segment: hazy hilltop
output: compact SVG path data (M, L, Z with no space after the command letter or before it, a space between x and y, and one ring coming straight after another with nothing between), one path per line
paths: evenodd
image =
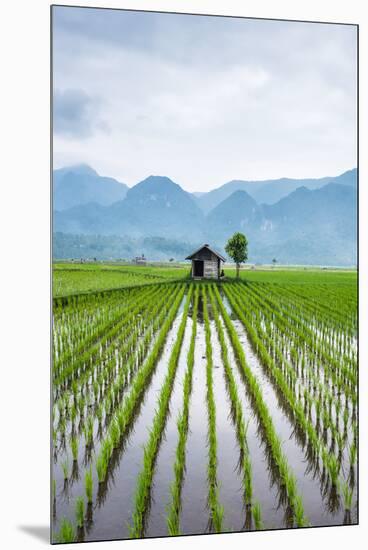
M237 230L246 233L250 243L249 261L268 263L274 258L283 263L350 265L356 264L357 246L357 173L356 168L335 177L295 180L285 179L257 182L234 181L201 196L187 192L166 176L150 176L129 189L115 180L101 177L88 167L57 170L54 179L54 188L59 190L58 198L54 196L55 257L94 256L105 257L108 249L111 258L141 253L142 246L150 259L184 259L186 253L198 244L209 242L223 252L228 237ZM83 234L87 239L79 249L70 242ZM65 207L68 195L74 204L70 207ZM121 238L129 242L129 249L123 248ZM74 182L77 192L73 197ZM105 237L111 238L109 246ZM114 201L114 192L119 198ZM65 208L57 207L61 203Z
M329 183L337 183L347 185L356 186L357 176L357 169L352 169L336 177L326 177L315 179L297 179L285 178L270 180L253 181L239 180L233 180L207 193L202 193L196 198L197 203L204 212L207 213L236 191L245 191L259 203L272 204L291 193L299 187L305 187L308 189L317 189Z
M104 177L101 176L89 166L85 164L81 164L55 170L53 176L53 198L54 210L65 210L75 206L92 202L102 205L109 205L124 198L128 189L126 185L112 178Z

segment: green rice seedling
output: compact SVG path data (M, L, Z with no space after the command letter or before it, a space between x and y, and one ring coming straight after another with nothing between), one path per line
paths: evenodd
M272 420L262 396L262 392L255 377L246 362L243 349L241 345L236 332L228 314L222 302L217 288L215 288L215 293L218 305L234 350L237 361L245 376L248 387L256 405L255 409L263 425L272 453L274 459L278 467L281 482L285 485L287 492L290 505L292 506L297 494L295 479L289 470L286 458L283 453L281 443L275 431ZM242 312L233 299L228 287L224 287L224 291L230 303L237 315L245 324L248 333L253 340L257 345L258 352L262 352L265 358L267 357L264 346L261 341L256 335L254 330L245 319ZM295 398L288 386L285 383L282 388L292 404ZM279 370L269 360L269 365L273 370L276 377L282 382L283 378Z
M99 482L100 483L104 483L106 479L107 472L108 466L108 461L107 456L103 454L99 454L96 460L96 469Z
M68 543L75 542L76 538L75 532L74 528L72 524L68 519L64 518L61 520L59 532L56 536L56 541L60 543Z
M298 527L305 527L309 525L308 521L306 520L305 515L303 504L300 496L298 494L294 499L293 506L295 521Z
M211 333L207 305L207 297L205 288L202 289L203 311L203 316L205 327L206 355L207 360L206 369L206 378L207 390L206 394L207 402L208 428L208 438L209 444L207 473L209 488L208 500L211 520L215 532L221 532L223 523L223 508L219 503L218 499L217 478L217 446L216 423L216 408L213 390L213 361L212 356Z
M75 423L78 412L77 408L74 402L71 408L71 412L70 415L72 424L74 424Z
M335 436L335 440L336 439L339 451L339 456L341 457L343 451L345 446L345 439L343 435L338 432L337 432Z
M93 445L94 425L94 419L92 415L90 415L87 420L88 441L88 445L91 446Z
M246 437L248 425L244 421L242 409L238 393L237 385L230 365L224 333L219 317L218 310L213 294L212 285L209 288L209 295L217 332L221 349L221 354L225 372L225 376L227 381L227 386L234 414L236 432L242 458L243 478L242 478L244 494L244 499L246 504L250 504L252 500L252 471Z
M58 430L62 439L66 438L65 437L66 431L66 421L64 417L61 417L59 421L58 428Z
M181 534L180 527L181 493L185 470L185 449L189 425L189 404L192 387L192 381L194 362L194 358L195 342L197 330L197 323L198 301L199 296L198 287L195 289L192 319L192 331L189 349L187 357L187 369L184 379L183 404L183 408L178 417L177 424L179 438L176 450L176 459L174 465L174 479L170 487L171 502L168 508L167 523L168 533L173 536Z
M53 441L53 445L54 449L56 448L57 444L57 432L54 428L52 434Z
M130 528L130 536L133 538L141 538L144 533L144 519L147 508L155 466L155 462L159 448L162 434L165 428L169 404L176 372L187 321L189 307L192 295L192 288L190 286L184 308L182 318L177 334L176 340L171 352L167 369L167 373L158 398L156 410L148 440L144 448L143 467L138 476L137 485L134 500L134 510L132 518L132 524Z
M136 405L144 394L147 387L147 381L155 369L159 355L164 345L166 338L180 305L186 288L183 286L180 288L178 287L173 296L173 300L169 302L168 310L163 310L163 315L159 317L160 323L160 331L156 339L153 347L145 362L136 374L130 391L115 414L119 424L121 438L125 435L134 417ZM110 435L108 430L105 440L102 440L100 454L106 452L105 442L112 448ZM110 452L109 458L112 456Z
M348 425L349 417L349 411L346 407L344 410L343 417L343 421L345 431L346 430Z
M67 481L69 477L69 462L67 457L61 464L62 469L63 473L64 480Z
M85 471L85 491L87 499L87 503L92 505L93 499L93 482L92 469L90 466L90 469Z
M59 415L59 419L60 419L64 417L64 405L62 401L63 400L59 400L57 404L58 411Z
M71 390L73 395L73 399L75 403L76 402L78 394L78 385L76 380L73 380L72 383Z
M121 437L120 431L119 424L116 418L115 417L110 425L110 432L112 445L114 449L118 449L120 442L120 435Z
M81 418L85 418L84 417L85 399L81 394L78 401L78 407L79 413Z
M99 424L101 424L103 416L103 407L100 403L97 407L96 412L96 417L98 421Z
M78 459L78 439L75 435L71 437L71 439L70 443L73 459L73 460L75 463Z
M327 466L331 481L333 485L337 485L339 470L340 468L337 460L335 456L334 455L330 455L328 459L328 461Z
M260 502L254 502L252 506L252 514L256 530L261 530L264 528L261 516L261 507L259 503Z
M352 503L353 491L349 486L347 483L343 482L341 484L340 490L342 498L343 496L345 510L350 512L352 507Z
M78 496L80 497L77 497L75 503L75 507L76 523L78 528L82 528L84 524L84 520L85 508L84 498L82 496Z
M353 467L356 461L357 453L357 448L355 444L356 443L352 443L350 447L349 452L350 466Z

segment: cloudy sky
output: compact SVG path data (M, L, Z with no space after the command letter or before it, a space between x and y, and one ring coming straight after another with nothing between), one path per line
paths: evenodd
M265 179L283 177L316 177L336 175L356 165L356 28L351 26L132 12L64 7L54 7L53 12L54 133L54 168L79 163L88 163L102 175L114 177L130 186L150 175L166 175L189 191L206 191L233 179Z

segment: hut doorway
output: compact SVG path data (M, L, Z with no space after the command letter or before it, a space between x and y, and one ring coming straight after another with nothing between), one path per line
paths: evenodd
M194 260L193 264L193 276L196 277L203 277L204 273L204 261L200 260Z

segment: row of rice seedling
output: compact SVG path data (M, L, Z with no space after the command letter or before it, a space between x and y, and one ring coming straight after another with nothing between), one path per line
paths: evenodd
M174 478L170 487L170 503L168 507L167 522L167 528L170 535L181 535L180 526L181 494L185 471L186 444L187 440L189 425L189 412L190 398L192 390L192 382L194 362L195 343L197 331L197 320L199 291L197 285L194 292L194 302L192 316L193 321L191 338L187 358L187 368L184 379L183 390L183 406L177 420L177 425L179 437L176 449L174 466L173 467Z
M335 458L330 459L332 460L327 460L326 453L324 451L321 455L323 459L323 468L321 476L321 481L325 486L323 492L325 493L329 486L324 482L330 479L331 483L331 489L329 489L331 496L335 502L334 506L338 506L338 500L332 495L336 494L337 487L339 486L339 482L337 478L337 475L339 471L339 465L341 462L341 451L343 447L344 443L343 438L337 434L339 443L339 455ZM309 416L307 419L310 423L308 427L308 437L314 437L315 435L309 411ZM246 318L251 306L253 311L255 311L256 307L252 306L247 302L242 312ZM270 340L266 327L262 327L263 331L262 335L263 341ZM316 448L314 446L313 456L310 455L310 451L308 451L309 457L308 461L311 458L315 459L319 456L316 451ZM259 355L262 357L262 349L260 353L259 346L259 342L256 342L254 346L257 350ZM278 390L281 386L280 394L284 397L285 392L279 382L278 385ZM272 334L277 341L277 332L273 326ZM272 337L270 347L275 350L274 342ZM260 330L258 325L253 323L253 328ZM332 446L329 450L330 453L335 451ZM291 386L290 390L292 396L294 390ZM248 335L252 336L249 329L247 329ZM319 465L317 461L317 468L319 472ZM305 389L304 395L309 392ZM316 431L316 435L319 435L317 428ZM308 413L304 408L304 414ZM267 362L266 364L269 370L269 365ZM336 433L336 428L332 427L334 430ZM287 377L284 381L288 382ZM326 472L328 472L327 479L326 476ZM280 355L281 354L276 354L276 357ZM326 444L326 440L322 443ZM295 420L298 417L294 416ZM242 317L238 314L239 318ZM235 288L233 286L233 291ZM257 307L261 309L260 306ZM254 345L254 338L253 343Z
M260 489L257 466L253 472L247 440L249 436L245 412L250 403L257 423L251 422L251 433L262 439L262 446L255 456L265 454L272 484L279 493L279 504L296 527L309 524L298 488L298 484L290 466L304 454L308 483L314 478L316 495L321 488L321 501L328 514L334 514L330 495L338 495L340 511L350 514L355 503L355 484L357 453L357 402L356 295L349 284L289 284L280 277L279 283L246 282L158 284L101 294L72 297L55 301L54 335L57 370L54 381L53 433L57 481L53 483L54 540L60 542L83 541L100 524L99 509L114 502L116 494L112 480L119 479L120 459L127 450L127 438L142 411L141 406L149 387L170 329L183 303L183 317L175 330L177 337L168 362L168 370L159 391L157 406L144 448L142 468L137 477L130 536L140 537L154 532L155 513L149 516L153 483L161 478L157 466L164 453L159 454L171 405L180 354L187 351L182 406L177 421L177 437L166 518L167 533L177 535L186 529L187 517L181 491L187 476L189 422L193 377L194 356L197 352L198 324L203 322L203 343L207 351L201 393L207 414L203 428L208 430L207 484L211 531L224 531L224 510L219 501L218 479L222 479L221 442L216 425L221 419L215 403L214 390L217 385L213 362L219 349L232 421L238 445L239 461L246 528L260 529L272 524L266 504L262 501L262 508L254 498ZM295 445L281 442L283 416L294 433ZM192 303L192 328L190 339L186 325ZM262 392L262 383L272 392L272 398ZM274 396L277 400L277 410L271 409ZM90 532L92 513L96 521ZM244 354L251 344L250 358ZM241 394L244 381L246 400ZM84 471L77 472L83 461ZM221 486L221 496L228 490ZM164 485L167 492L170 476Z
M156 290L158 285L151 285L140 289L137 288L111 292L105 297L98 294L94 294L78 299L75 306L65 306L59 315L54 314L54 331L57 335L61 331L68 339L68 346L63 352L63 363L67 362L68 358L72 353L77 345L82 344L85 349L90 343L90 335L93 335L98 330L102 333L109 328L109 321L116 321L119 317L119 312L124 312L126 306L133 303L143 295L149 295L149 293Z
M106 294L111 291L140 286L140 287L155 283L157 281L181 279L185 276L187 270L172 270L169 276L156 277L154 273L155 269L150 271L143 271L144 268L140 268L134 267L130 272L127 268L122 271L117 268L106 268L106 266L89 266L86 270L84 265L64 266L54 269L53 276L53 288L54 300L71 303L71 300L94 293L98 292Z
M148 294L144 293L136 299L127 302L124 315L120 314L120 318L119 322L114 322L112 327L102 335L98 334L93 344L87 348L75 358L74 357L64 365L61 372L55 371L56 378L54 380L54 384L55 388L64 383L63 387L65 388L65 381L69 383L79 377L83 373L94 358L100 354L101 347L112 345L115 338L119 335L123 337L121 333L124 328L129 329L132 322L136 322L137 316L141 310L145 308L151 294L156 294L160 291L156 287L149 290Z
M143 367L138 373L134 380L131 392L125 399L110 423L106 436L102 439L99 453L96 458L96 470L100 484L106 477L108 464L115 446L119 444L124 434L124 430L120 430L121 422L123 418L126 422L126 429L128 426L128 420L133 421L133 409L139 398L144 393L145 387L149 380L149 369L153 370L166 338L166 336L176 315L183 298L185 287L183 286L173 293L174 298L171 302L171 309L167 312L164 308L157 319L161 324L160 332L152 349ZM90 467L86 470L85 477L85 489L88 505L92 507L93 495L93 483L92 468ZM62 528L60 531L60 537L62 537ZM110 454L106 453L109 448ZM65 464L65 469L69 469Z
M260 283L250 283L249 286L261 290L265 295L276 297L280 302L281 306L288 304L297 309L299 303L304 313L310 317L317 326L322 322L332 329L336 328L348 336L356 336L356 300L348 305L352 287L350 284L344 293L343 287L336 287L333 285L322 286L316 285L297 285L279 284L267 285ZM332 294L331 287L333 288Z
M221 299L218 289L215 286L214 290L219 310L223 319L239 365L246 381L248 390L253 400L255 411L263 428L271 453L278 470L280 480L280 484L284 489L287 495L290 508L293 514L294 520L297 526L304 526L309 523L305 515L301 497L298 493L298 491L295 477L290 468L286 457L282 449L282 444L279 437L276 432L271 415L264 401L261 388L255 376L247 363L242 346L240 342L236 331ZM226 285L226 289L231 285Z
M54 328L53 332L54 336L53 342L54 360L55 366L62 365L66 365L79 351L84 350L111 326L112 326L124 311L129 302L133 302L142 294L136 289L129 291L117 292L109 296L105 299L98 295L90 295L88 301L84 300L78 300L77 306L62 308L59 314L54 311Z
M243 498L246 506L252 506L253 500L252 473L252 467L247 442L247 434L248 424L245 422L241 402L239 396L237 384L233 374L231 365L229 359L224 330L220 318L212 287L209 287L209 295L214 319L220 344L222 361L224 368L228 391L231 402L232 411L232 416L236 431L237 438L240 450L240 461L239 465L242 471ZM256 514L260 515L261 510L258 508Z
M331 367L331 360L327 352L321 352L321 345L315 343L315 339L309 338L307 330L302 331L286 320L285 317L279 314L276 307L272 308L263 302L261 298L257 295L252 297L252 291L247 286L247 292L243 292L242 296L252 303L253 319L260 319L260 314L256 312L263 311L263 322L266 327L261 327L264 335L264 339L268 339L271 347L276 338L281 338L281 361L283 368L287 362L285 358L288 353L298 364L301 353L302 355L303 378L310 383L311 379L316 376L320 377L320 366L323 360L324 386L324 391L332 393L331 398L334 399L334 395L340 395L340 388L343 389L346 397L354 399L356 386L350 377L348 386L342 373L336 373L336 369ZM269 325L267 319L267 314L273 318L272 331L268 329ZM304 367L307 360L307 370L305 374ZM289 369L289 375L293 375L293 369ZM245 314L249 316L247 312L249 308L245 307ZM239 287L234 287L234 289L239 291ZM338 360L334 360L334 367ZM262 321L258 324L262 325Z
M341 370L349 379L354 385L356 382L356 354L353 348L353 342L352 338L348 338L345 331L341 329L337 331L336 325L326 324L323 319L310 318L296 297L291 304L281 296L268 291L267 294L261 292L253 285L248 285L250 292L255 293L265 302L269 304L272 310L276 312L280 312L284 320L284 328L299 327L303 333L309 335L311 341L316 348L323 362L332 362L333 369L338 372Z
M133 377L138 365L133 352L122 367L118 369L118 373L114 383L109 385L107 389L107 393L103 396L99 395L100 399L93 417L98 419L99 428L98 433L101 434L102 411L105 409L106 424L107 429L109 424L114 421L113 413L119 404L122 396L122 391L126 390L128 382ZM161 325L165 318L167 312L174 300L176 295L179 291L178 287L176 291L171 294L168 299L167 294L163 294L162 299L155 304L149 316L145 318L146 323L153 322L153 331L147 329L146 335L149 341ZM93 421L91 415L83 419L79 426L79 432L83 431L85 435L86 449L93 446ZM73 457L77 456L77 439L75 435L74 425L72 419L71 436L70 440ZM148 350L148 346L145 344L145 353L140 355L143 361Z
M216 407L213 389L213 364L211 338L211 332L207 308L206 286L202 288L203 310L203 315L205 331L206 351L206 373L207 391L206 395L207 403L208 425L208 467L207 471L209 488L208 501L210 512L210 529L218 533L222 531L223 525L224 508L219 502L218 486L217 479L217 446L216 423Z
M282 339L281 345L285 357L285 341L287 346L286 351L290 351L290 358L294 360L294 365L298 365L301 355L302 374L304 379L308 381L310 387L312 381L315 388L320 389L320 398L324 400L330 404L335 403L335 415L338 421L339 412L341 407L340 397L342 389L345 396L344 425L347 426L346 422L349 420L349 408L348 401L352 401L353 405L352 410L352 417L354 417L354 406L356 403L356 383L354 378L349 377L349 385L343 377L343 373L337 374L329 365L327 351L324 353L319 352L319 347L314 344L314 341L308 338L308 333L295 329L291 329L292 325L285 326L287 324L282 316L277 313L276 308L269 309L262 301L258 304L258 309L273 315L274 321L271 340L267 330L263 329L264 340L268 339L270 343L269 347L272 347L272 342L278 338ZM316 379L321 377L320 366L324 358L323 376L323 384ZM251 297L251 292L246 292L242 296ZM306 372L304 372L305 361L307 364ZM248 307L245 307L245 314L247 314ZM352 360L350 365L354 366L354 361ZM298 372L298 366L294 369Z
M113 379L117 374L121 375L121 368L125 363L128 357L131 358L134 351L138 354L137 361L142 352L141 344L146 342L147 334L154 324L155 316L162 307L166 307L166 303L170 301L177 290L172 287L170 292L165 291L151 298L144 307L140 306L138 311L134 310L131 320L116 340L102 352L100 362L101 370L95 368L91 374L95 376L94 391L96 391L96 379L97 373L104 376L105 386L111 384ZM92 371L88 371L85 375L84 380L90 382L89 376ZM111 374L106 380L106 372Z
M101 484L105 481L109 463L113 450L118 446L125 435L134 417L134 413L138 403L143 396L148 384L150 378L154 370L160 353L163 347L168 332L175 318L185 291L185 286L183 285L162 326L161 330L147 359L138 372L134 380L129 393L123 400L122 404L118 408L106 434L101 442L100 451L96 460L96 468L99 481Z
M169 405L176 373L188 315L189 308L192 296L192 286L190 286L184 308L182 319L177 333L177 337L170 356L168 364L167 373L160 392L157 403L156 411L149 434L147 443L144 448L143 465L137 480L137 485L134 500L134 509L130 534L131 538L138 538L144 536L144 524L145 516L149 502L150 492L154 474L156 459L162 437L165 428Z
M305 285L298 287L287 285L275 285L268 289L281 296L279 297L283 300L288 299L300 302L303 310L307 313L318 323L322 321L328 326L332 328L336 327L342 331L346 336L352 337L356 337L357 321L357 300L356 289L352 284L346 287L327 285Z
M155 302L147 312L143 322L145 326L140 336L140 341L138 341L137 334L133 334L122 354L124 359L117 368L117 375L113 382L108 385L105 392L102 396L102 400L107 400L109 404L109 408L105 412L105 423L108 428L109 422L109 417L113 419L115 410L119 404L123 393L127 391L131 385L140 366L146 357L151 345L153 345L156 335L172 305L179 291L178 286L171 295L164 294L159 301Z
M338 349L340 358L344 351L343 346L347 345L351 345L352 337L347 334L346 327L323 314L319 315L316 307L310 312L308 305L302 298L294 293L292 297L285 295L283 287L275 289L266 289L256 285L246 285L251 292L260 295L265 302L286 314L295 324L300 325L302 324L304 328L308 329L309 333L313 332L312 336L317 336L324 337L334 350Z
M338 477L340 466L334 455L331 455L323 441L319 438L316 430L311 420L307 417L301 404L298 400L297 396L286 382L282 370L278 367L262 342L255 329L249 322L234 298L230 289L226 287L225 292L235 312L246 328L248 335L262 362L267 368L295 416L296 421L308 437L309 442L314 451L316 457L320 457L324 466L329 474L330 480L333 486L337 487L338 483Z
M97 345L95 350L89 350L90 355L86 360L88 364L79 377L74 380L71 385L71 389L63 393L62 400L68 401L69 396L73 396L74 405L77 406L78 398L87 399L89 388L93 386L93 400L96 401L99 387L108 381L103 373L106 369L106 363L110 366L118 363L119 353L121 356L121 344L125 342L125 348L129 346L129 341L132 342L144 327L146 322L146 312L156 305L156 296L161 298L161 304L167 294L163 289L159 289L162 291L151 297L144 297L147 301L140 302L127 317L124 329L118 334L118 330L114 331L115 336L106 346L102 351L101 344ZM98 358L98 363L93 362L95 358ZM87 352L84 357L88 357ZM59 411L61 416L63 411ZM120 323L119 328L121 329Z

